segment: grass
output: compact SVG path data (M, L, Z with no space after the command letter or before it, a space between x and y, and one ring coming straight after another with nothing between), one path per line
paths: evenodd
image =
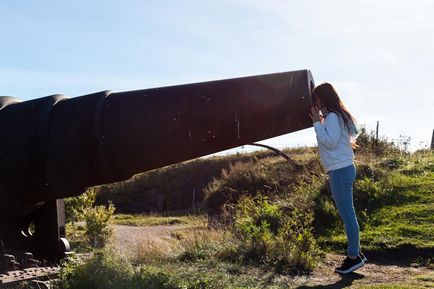
M342 287L340 284L335 286L336 285L329 285L305 286L297 287L297 289L319 289L332 288L330 289L337 288L344 288L365 289L422 289L431 288L433 287L426 287L431 285L429 284L410 284L406 283L408 284L389 284L367 285L362 285L342 284Z
M228 262L222 262L211 258L188 261L175 260L157 263L146 263L132 267L129 262L119 261L116 257L116 261L107 261L97 257L84 265L83 267L72 265L65 266L71 271L71 275L67 273L63 275L61 288L89 289L132 288L153 288L157 289L162 288L262 288L270 286L266 288L288 288L287 285L291 280L291 276L276 275L274 271L264 267L259 267L251 265L244 265ZM143 287L134 287L136 280L140 280ZM112 253L107 253L104 258L114 258ZM110 276L111 284L107 284L104 280ZM152 283L154 287L145 287ZM99 283L91 280L100 280ZM80 279L82 283L78 283Z
M207 215L200 215L168 216L164 216L160 214L115 214L113 217L113 223L119 225L142 226L170 225L179 225L200 226L206 223Z
M418 280L430 282L434 283L434 271L433 273L424 275L419 275L415 277Z
M351 281L344 279L334 282L326 281L321 285L305 285L299 286L293 281L304 276L287 274L280 274L270 267L230 262L224 262L215 258L209 250L207 257L183 260L178 257L173 257L157 260L144 260L140 263L134 263L117 253L107 249L94 257L83 265L75 264L66 265L60 280L59 288L78 289L110 289L137 288L170 289L187 288L192 289L223 288L230 289L243 288L247 289L264 288L277 289L300 288L360 288L369 289L406 288L410 289L429 288L433 285L433 274L415 276L404 282L396 282L392 284L363 285L357 280ZM332 284L341 284L346 286L338 287ZM204 241L211 241L208 236Z
M363 219L363 227L361 231L361 244L364 249L369 251L380 252L391 249L407 248L421 249L425 252L428 259L434 257L434 173L429 166L434 162L434 153L428 152L424 154L425 170L414 170L408 175L408 167L415 167L414 163L420 163L420 155L406 157L404 166L396 170L387 170L388 177L383 180L380 187L380 195L376 198L377 203L372 208L368 208L368 212ZM338 228L333 228L325 239L326 247L336 249L343 249L346 242L344 233Z
M143 246L139 245L133 249L136 253L141 251L141 255L131 254L132 259L128 259L109 248L97 254L90 260L84 263L77 263L71 262L63 266L63 270L58 287L71 289L92 288L96 289L146 288L189 288L193 289L220 288L262 288L267 284L281 288L287 288L286 284L291 277L283 277L272 280L275 272L269 267L221 261L216 253L219 248L228 245L224 231L201 232L196 230L184 231L180 240L170 246L171 252L167 250L166 244L159 243Z
M346 245L346 239L342 225L324 181L326 176L320 165L315 149L285 151L295 160L304 166L304 170L297 170L279 158L268 155L242 157L231 165L223 166L224 159L218 158L218 168L224 167L223 174L210 179L207 188L212 200L209 204L213 212L225 212L228 220L238 217L242 237L248 246L239 247L236 239L228 233L231 229L229 222L214 230L199 230L206 224L207 216L155 214L117 214L114 219L115 224L146 226L182 224L191 229L171 233L172 238L159 242L144 242L135 246L127 256L116 257L116 252L107 251L83 264L66 265L61 288L158 288L287 288L294 280L294 274L302 272L297 270L281 275L274 263L248 262L239 251L248 248L261 249L264 257L271 252L282 252L283 243L274 242L273 229L284 218L278 214L285 213L288 217L288 228L296 230L307 215L313 215L314 221L301 224L311 226L315 234L306 238L316 239L324 251L344 253ZM434 235L434 151L424 151L408 154L383 147L380 155L370 150L356 156L358 173L354 192L356 209L361 229L362 248L372 254L405 256L409 264L414 262L433 269ZM427 288L434 283L434 275L426 274L412 277L407 283L368 285L361 285L358 281L345 285L352 288L378 289ZM251 203L246 211L246 205L240 207L240 200L247 196L258 195L268 196L269 204L256 206ZM297 287L300 288L329 288L321 285ZM157 174L160 179L170 168L166 168ZM289 243L296 243L297 238L305 238L293 234L296 238ZM197 163L193 164L197 167L205 168ZM301 213L291 215L292 211ZM105 281L111 278L112 283Z
M124 213L128 214L133 213L151 212L156 210L161 211L166 211L172 213L177 211L184 214L190 211L201 211L200 204L204 195L199 195L212 179L220 176L222 169L227 169L231 163L251 161L270 157L274 154L267 151L261 151L244 154L237 154L226 156L216 156L208 158L202 158L184 162L161 168L135 175L127 181L103 185L94 188L97 193L96 200L97 204L107 204L109 200L113 202L117 209L117 213ZM197 192L196 209L186 210L184 208L192 205L193 191Z

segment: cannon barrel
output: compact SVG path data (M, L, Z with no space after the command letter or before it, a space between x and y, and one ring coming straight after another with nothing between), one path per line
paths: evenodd
M296 131L312 126L308 113L311 106L311 91L314 85L311 73L307 70L294 71L140 90L124 92L114 92L106 91L69 99L62 95L54 95L22 102L12 97L0 97L0 272L14 269L16 262L11 262L9 252L20 252L17 256L32 252L36 258L54 261L63 256L70 248L65 236L65 222L63 198L82 194L87 187L124 180L138 173Z
M71 98L59 94L22 102L12 97L0 97L0 157L1 161L0 190L0 216L24 215L39 207L43 202L81 194L87 187L124 180L138 173L303 129L312 126L308 114L311 104L311 90L314 84L309 70L294 71L172 86L124 92L113 92L107 91Z

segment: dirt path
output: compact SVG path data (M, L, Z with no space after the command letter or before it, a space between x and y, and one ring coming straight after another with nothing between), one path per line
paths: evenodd
M396 265L381 265L374 263L374 261L366 263L363 267L353 273L343 276L334 273L333 269L338 266L344 257L344 256L333 254L327 254L326 260L319 265L310 275L297 278L294 279L294 285L298 288L351 288L353 284L358 286L364 284L368 285L381 284L418 284L429 285L430 282L427 282L415 277L423 275L429 275L431 279L434 278L434 270L431 270L424 267L404 267ZM432 287L424 287L427 288L434 288Z
M354 273L349 274L343 277L333 272L333 268L337 267L343 259L343 255L331 254L327 254L326 258L320 264L311 274L293 277L285 276L270 272L266 272L263 276L267 276L268 282L265 282L264 289L269 284L283 283L288 285L293 288L356 288L363 284L415 284L423 287L421 288L434 288L434 270L423 267L402 266L391 264L384 265L384 260L371 260L361 268ZM190 225L161 225L140 227L121 225L115 225L115 241L120 251L130 248L140 242L147 241L158 241L170 236L172 232L193 227ZM245 274L249 274L249 269L246 268ZM428 276L426 281L421 276Z
M170 237L170 233L179 230L190 228L193 226L189 225L166 225L144 226L114 225L115 230L114 237L117 248L121 251L123 251L144 241L153 241L157 242L162 239L166 237Z

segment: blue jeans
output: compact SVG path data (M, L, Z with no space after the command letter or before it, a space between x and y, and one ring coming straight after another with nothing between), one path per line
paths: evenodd
M353 203L353 185L356 175L356 169L353 163L352 165L328 172L332 194L334 200L340 216L344 223L348 244L347 254L350 256L358 256L360 248L359 227L356 216Z

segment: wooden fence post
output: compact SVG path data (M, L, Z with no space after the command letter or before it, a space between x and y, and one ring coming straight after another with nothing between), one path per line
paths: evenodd
M433 130L432 138L431 145L431 150L434 150L434 128Z
M378 140L379 126L379 121L377 121L376 126L376 131L375 144L376 148L378 145Z

